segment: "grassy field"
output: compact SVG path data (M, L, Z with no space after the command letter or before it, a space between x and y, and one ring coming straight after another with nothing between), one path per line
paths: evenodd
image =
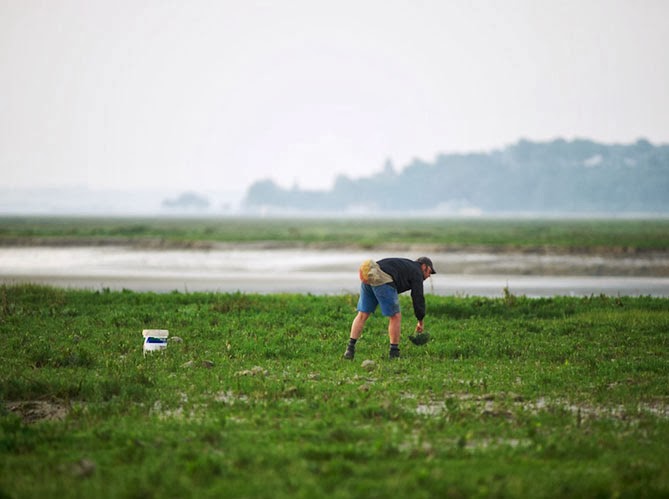
M601 251L626 252L669 251L669 219L643 220L614 219L610 220L498 219L391 219L365 220L341 219L239 218L97 218L1 217L0 222L0 244L63 243L123 243L181 245L212 242L239 243L273 242L271 243L358 247L365 248L390 244L419 244L446 247L486 246L501 249L572 251L596 252Z
M530 299L509 294L497 299L428 296L426 324L433 340L422 348L403 341L400 361L387 361L386 321L373 315L351 363L342 359L357 296L146 293L61 290L26 285L0 287L0 497L265 497L270 498L355 497L669 497L669 299L610 297ZM141 330L147 328L169 328L172 339L165 351L143 356ZM405 338L414 324L408 298L402 295Z

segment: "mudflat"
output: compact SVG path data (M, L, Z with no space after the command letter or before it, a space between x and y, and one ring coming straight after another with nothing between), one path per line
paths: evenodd
M131 246L20 246L0 247L0 283L30 282L65 287L92 289L129 289L137 291L203 291L271 293L286 292L325 294L354 293L358 292L357 267L363 259L390 256L405 256L412 258L428 253L439 272L425 283L426 293L499 296L505 287L514 293L536 296L599 294L669 296L669 255L659 252L630 255L624 254L590 254L526 252L440 251L427 247L393 248L379 248L372 250L315 249L302 247L269 247L227 244L205 248L151 248Z

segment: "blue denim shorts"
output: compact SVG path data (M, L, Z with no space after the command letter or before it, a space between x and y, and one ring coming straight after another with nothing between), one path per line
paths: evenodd
M361 283L360 295L357 307L358 311L372 314L380 304L383 316L390 317L400 312L399 296L395 287L389 284L385 284L378 286L372 286L368 284Z

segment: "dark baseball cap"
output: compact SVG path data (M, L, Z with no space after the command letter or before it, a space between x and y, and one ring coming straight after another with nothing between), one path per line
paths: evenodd
M430 268L431 274L435 274L437 273L430 258L426 257L422 256L424 257L419 257L416 261L421 264L425 264Z

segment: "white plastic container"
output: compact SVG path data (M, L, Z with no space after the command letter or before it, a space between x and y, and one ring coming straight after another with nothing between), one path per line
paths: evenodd
M168 330L150 329L145 329L142 333L144 338L143 349L144 356L148 352L152 352L166 349L168 340L169 333Z

